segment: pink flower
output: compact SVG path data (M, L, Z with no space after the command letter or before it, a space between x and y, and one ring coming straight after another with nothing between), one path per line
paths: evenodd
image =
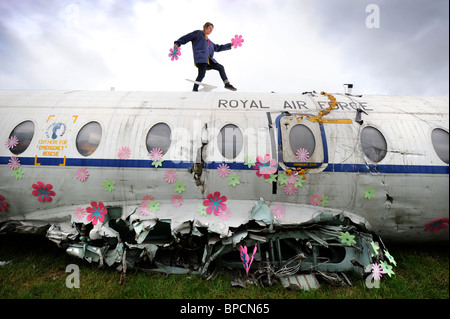
M0 193L0 211L5 212L7 208L8 204L5 200L5 199Z
M107 210L102 202L96 203L98 202L91 202L91 206L86 209L88 214L89 214L86 219L90 222L91 220L93 225L96 225L99 221L101 224L104 220L106 213L107 215Z
M78 168L76 172L76 178L82 182L86 181L89 176L89 175L88 171L84 168L80 167L82 168Z
M447 224L449 223L449 219L447 218L442 218L430 222L425 225L425 231L431 231L435 233L437 233L442 229L446 229L448 225Z
M182 205L184 201L182 196L180 195L173 195L171 198L171 202L172 206L176 208L181 206Z
M317 194L315 193L311 196L310 197L310 204L316 206L321 204L322 203L322 199L323 199L321 194Z
M19 168L21 166L20 161L17 157L14 156L13 155L9 161L8 166L9 164L10 169L14 169L12 170Z
M77 207L73 213L74 217L79 221L80 221L85 217L86 213L86 211L81 207Z
M18 145L19 141L17 137L18 136L12 136L5 141L5 146L9 149L11 149Z
M280 218L284 216L285 214L285 209L283 205L279 204L275 204L272 208L272 213L275 217Z
M226 196L221 196L220 192L216 192L213 194L209 194L207 195L207 199L203 201L203 205L207 207L206 210L207 214L209 214L213 213L217 216L223 211L227 210L228 206L224 203L228 200Z
M284 192L288 195L292 195L299 189L293 184L285 184L283 187Z
M231 216L231 212L227 207L227 209L221 212L218 216L218 218L222 220L223 221L224 221L228 220Z
M149 156L153 161L158 161L163 158L163 153L161 149L159 148L153 148L150 153Z
M308 150L303 148L299 148L296 152L295 156L299 161L304 162L308 160L310 156Z
M384 271L382 266L377 263L373 263L375 264L372 264L372 273L374 280L375 280L379 281L382 276L382 274L387 274Z
M39 201L42 202L46 201L51 202L52 200L52 196L55 196L55 192L51 190L54 187L50 184L43 185L45 184L39 181L38 180L37 184L33 184L32 187L35 189L32 191L32 195L37 196Z
M165 174L163 178L164 178L164 180L170 184L174 183L177 179L177 175L175 170L167 170Z
M231 39L232 46L235 48L242 46L242 43L245 41L242 39L242 35L235 35L235 37Z
M154 207L155 201L154 197L150 195L145 195L142 199L141 204L139 210L142 215L149 215L151 211L152 207Z
M118 152L118 157L121 159L127 159L129 158L131 154L131 149L126 146L124 146L120 148Z
M296 172L292 172L291 174L286 176L286 180L288 184L295 184L298 180L299 176L298 178L298 173Z
M231 170L227 164L220 164L218 168L217 169L217 174L223 178L228 176L229 175Z
M181 55L180 48L179 48L175 50L171 48L169 51L170 51L169 55L167 56L171 57L171 61L178 60L178 56L180 56Z
M256 165L252 167L257 170L256 174L258 177L262 176L266 179L270 178L270 175L276 172L277 170L276 166L278 162L274 159L268 154L265 155L256 157Z

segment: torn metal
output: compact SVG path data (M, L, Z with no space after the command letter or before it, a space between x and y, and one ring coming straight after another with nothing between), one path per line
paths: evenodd
M314 289L319 287L319 281L342 285L350 283L344 272L354 271L362 277L368 275L367 266L384 258L382 251L383 244L380 238L370 231L366 221L362 218L342 211L325 210L312 212L307 215L304 211L302 219L281 224L272 214L266 202L262 199L255 203L246 222L233 227L228 223L206 223L201 220L139 219L132 209L125 209L119 214L114 214L114 208L110 209L109 219L96 225L79 223L50 225L46 230L46 236L61 247L65 248L67 253L92 263L98 263L99 267L114 267L124 274L128 268L156 273L175 274L195 274L209 279L220 270L234 271L233 285L245 286L247 282L268 287L280 282L285 288L304 289ZM244 270L239 249L240 245L255 248L254 259L247 277ZM1 230L31 231L32 223L4 223ZM348 244L342 241L340 236L345 233L354 235L354 243ZM42 232L44 225L36 223L33 229L35 233ZM298 209L298 216L302 215L302 209Z

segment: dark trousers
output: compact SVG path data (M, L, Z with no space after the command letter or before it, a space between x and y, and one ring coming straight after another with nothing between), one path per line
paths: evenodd
M197 82L201 82L204 78L207 70L212 70L210 69L217 70L219 73L221 78L224 82L227 81L227 76L224 68L221 64L213 62L214 61L210 60L209 63L197 63L196 65L198 69L198 75L196 79ZM193 91L198 91L199 84L194 84L193 89Z

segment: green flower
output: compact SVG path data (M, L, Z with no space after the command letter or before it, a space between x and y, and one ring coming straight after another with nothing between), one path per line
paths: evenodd
M207 215L206 209L207 207L203 205L199 205L197 209L197 212L201 214L200 215L204 216L208 216Z
M159 203L156 201L149 201L148 206L147 206L149 211L154 213L158 210L159 210L160 203Z
M382 261L381 264L380 264L383 269L384 272L389 275L390 278L391 276L391 275L395 274L392 269L392 266L387 263L386 261Z
M180 194L181 194L181 192L185 191L185 186L186 186L182 181L178 181L174 183L173 188L174 186L174 191Z
M115 190L115 184L113 181L112 183L110 179L108 180L104 180L104 183L101 185L104 187L105 191L107 191L112 192L110 191Z
M286 172L283 172L278 175L278 180L280 183L280 185L288 184L288 181Z
M16 180L21 179L22 179L22 175L24 174L22 170L22 167L19 167L19 168L12 170L12 176L16 178Z
M371 246L374 251L376 256L378 254L379 246L373 241L372 240L371 245Z
M371 188L366 188L366 190L364 192L364 198L366 198L370 200L372 198L370 197L375 197L375 192L377 191L372 188L374 187L369 187Z
M256 160L255 157L247 156L244 159L244 165L247 165L248 167L249 168L255 165L256 164Z
M302 185L304 182L304 178L303 180L302 176L299 176L299 177L295 184L293 185L296 187L303 187Z
M320 204L321 206L325 206L326 203L328 203L328 196L326 196L322 195L322 202Z
M385 255L388 259L390 263L395 265L395 266L397 265L395 260L393 256L391 256L387 250L384 250Z
M160 166L162 167L162 163L165 161L163 159L159 159L161 160L154 161L153 160L151 165L155 166L156 169L157 167Z
M354 241L355 236L354 235L350 235L348 232L342 233L344 232L340 232L340 236L338 237L341 241L342 244L347 244L349 246L356 243L355 239Z
M264 182L271 182L269 183L277 182L277 176L279 175L275 174L271 174L269 178L264 180L266 181Z
M240 184L239 179L240 177L235 173L231 174L227 177L227 179L229 183L228 185L230 185L234 187L238 184Z

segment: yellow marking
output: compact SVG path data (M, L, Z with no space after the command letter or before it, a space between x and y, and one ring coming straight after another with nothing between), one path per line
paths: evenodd
M352 124L352 120L350 119L321 119L320 118L320 122L324 123L339 124ZM319 122L319 120L316 118L308 118L309 121L314 122Z
M47 119L46 123L48 123L48 121L49 121L51 117L55 117L55 115L49 115L48 119Z
M78 115L72 115L74 116L71 116L75 118L73 122L74 124L78 118Z
M65 166L66 164L66 156L64 156L64 160L62 164L59 164L59 166Z
M37 155L35 155L35 160L34 165L38 165L36 166L40 165L41 165L41 164L37 162Z

